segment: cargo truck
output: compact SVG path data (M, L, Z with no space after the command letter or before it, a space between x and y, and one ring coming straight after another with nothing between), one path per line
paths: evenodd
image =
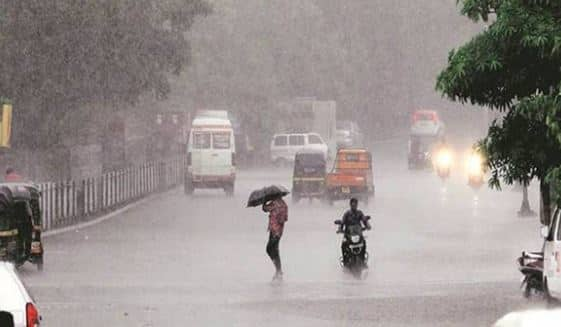
M319 134L328 147L328 157L331 158L335 155L337 146L336 139L336 101L324 101L311 98L298 98L288 101L280 102L276 105L282 117L276 125L277 133L315 133Z

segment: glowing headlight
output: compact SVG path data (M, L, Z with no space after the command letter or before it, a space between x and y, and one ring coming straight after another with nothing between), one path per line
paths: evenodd
M474 153L469 156L467 164L467 170L470 175L478 175L483 173L483 166L482 168L483 163L483 159L480 154L476 153Z
M358 235L352 235L351 238L351 242L354 243L358 243L360 240L360 236Z
M448 167L452 164L452 155L450 151L448 150L442 150L437 153L436 162L436 163L438 166L443 168Z

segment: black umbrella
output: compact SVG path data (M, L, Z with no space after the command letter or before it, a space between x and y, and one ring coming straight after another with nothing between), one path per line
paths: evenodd
M280 185L271 185L254 191L250 194L247 205L247 207L255 207L263 204L271 200L281 197L285 196L290 193L286 188Z

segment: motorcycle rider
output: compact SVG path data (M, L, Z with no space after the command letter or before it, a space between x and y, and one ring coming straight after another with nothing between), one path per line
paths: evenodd
M339 228L338 233L346 233L353 227L357 227L361 229L371 230L371 226L369 222L370 217L364 215L362 211L358 209L358 199L354 197L350 199L350 209L345 212L342 219L342 223ZM344 262L348 257L347 253L348 249L348 242L346 237L344 237L341 246L342 253ZM361 257L365 263L366 245L366 241L364 240L365 245L361 253Z

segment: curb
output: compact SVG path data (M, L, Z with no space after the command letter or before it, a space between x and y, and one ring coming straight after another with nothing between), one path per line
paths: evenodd
M47 231L42 233L41 237L49 237L58 235L79 229L84 229L96 225L112 218L136 207L155 198L171 192L177 188L173 188L163 192L150 195L145 198L129 204L112 212L89 221L84 222L69 226Z

